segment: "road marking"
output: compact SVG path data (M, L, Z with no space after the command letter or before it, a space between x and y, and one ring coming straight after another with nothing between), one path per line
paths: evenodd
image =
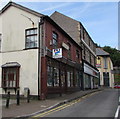
M61 108L56 109L58 110L53 110L52 112L48 112L45 114L41 114L33 117L43 117L55 112L62 110L74 104L72 102L72 104L65 106Z
M86 95L77 99L70 102L57 107L42 113L36 115L29 118L30 119L32 119L36 117L43 117L50 114L64 109L70 106L72 106L72 105L77 103L84 99L93 95L99 92L95 92L94 93ZM100 92L102 91L98 91Z
M36 117L42 117L47 115L51 113L53 113L57 111L59 111L72 105L79 102L80 100L76 101L73 101L67 104L65 104L55 108L43 113L33 116L33 118Z
M119 105L115 114L115 119L117 119L119 114L120 109L120 105Z

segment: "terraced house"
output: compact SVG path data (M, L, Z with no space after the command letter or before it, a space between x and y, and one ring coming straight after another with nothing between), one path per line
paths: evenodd
M20 95L24 95L26 89L30 89L30 94L34 96L38 96L38 98L45 99L49 94L54 93L60 94L65 93L69 91L73 91L80 90L83 84L82 79L82 57L88 57L83 55L82 54L82 49L80 45L74 40L72 36L67 33L53 20L49 17L39 13L20 5L13 2L9 2L0 12L0 20L2 24L2 29L0 29L0 42L1 46L0 55L0 67L1 65L0 72L0 89L2 92L2 94L6 94L9 90L11 94L15 94L17 90L20 90ZM61 52L61 57L57 58L53 57L54 52L57 53ZM91 49L92 55L89 56L94 59L95 56L93 51ZM91 71L97 72L93 66L91 66ZM93 40L89 42L93 45L90 47L94 48ZM92 64L95 64L94 60L91 59ZM86 76L86 82L90 75ZM90 87L87 83L86 83L86 87ZM86 62L86 68L89 67ZM92 78L89 80L93 80Z
M83 81L82 81L83 83L82 88L84 89L97 88L95 87L99 85L98 69L97 71L96 64L96 46L94 42L84 27L81 22L78 21L64 15L56 11L57 12L54 12L51 16L52 19L62 28L68 33L66 34L69 34L77 44L83 48L82 52L83 68Z

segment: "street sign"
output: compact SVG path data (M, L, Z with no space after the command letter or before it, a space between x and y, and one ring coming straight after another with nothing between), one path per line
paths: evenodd
M54 49L52 50L52 54L53 58L62 58L62 48L57 48L59 49Z

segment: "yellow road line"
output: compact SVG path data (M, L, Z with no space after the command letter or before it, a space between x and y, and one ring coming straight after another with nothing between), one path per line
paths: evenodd
M50 114L64 109L70 106L79 102L83 99L87 97L89 97L97 93L101 92L100 90L99 92L95 92L84 96L78 99L72 101L66 104L60 105L62 106L59 106L48 111L44 112L40 114L38 114L34 116L30 117L33 118L38 117L42 117Z
M42 117L47 115L61 110L70 106L79 102L80 100L81 102L80 98L79 100L73 101L69 103L64 106L61 106L57 108L55 108L51 110L41 114L34 116L32 117ZM60 107L61 107L61 108L60 109Z
M51 112L60 108L60 109L64 107L67 107L69 104L69 106L78 102L79 101L81 100L75 100L77 101L73 101L67 104L62 105L53 109L50 110L46 112L41 113L41 114L45 114ZM34 117L38 116L36 115L37 116L32 116Z
M42 117L55 112L59 111L72 105L76 103L72 103L70 104L65 106L54 110L49 111L51 112L48 111L47 113L43 113L35 116L33 117Z
M69 104L65 104L63 105L62 105L58 107L52 109L46 112L41 113L41 114L45 114L53 111L62 107L64 107ZM37 116L32 116L34 117L38 116L36 115ZM40 114L39 113L39 115L40 115Z

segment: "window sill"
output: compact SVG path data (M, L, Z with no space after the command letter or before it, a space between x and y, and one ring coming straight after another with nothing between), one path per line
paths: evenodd
M4 89L16 89L20 87L18 87L1 87Z
M38 49L38 47L34 47L30 48L26 48L22 50L29 50L34 49Z

